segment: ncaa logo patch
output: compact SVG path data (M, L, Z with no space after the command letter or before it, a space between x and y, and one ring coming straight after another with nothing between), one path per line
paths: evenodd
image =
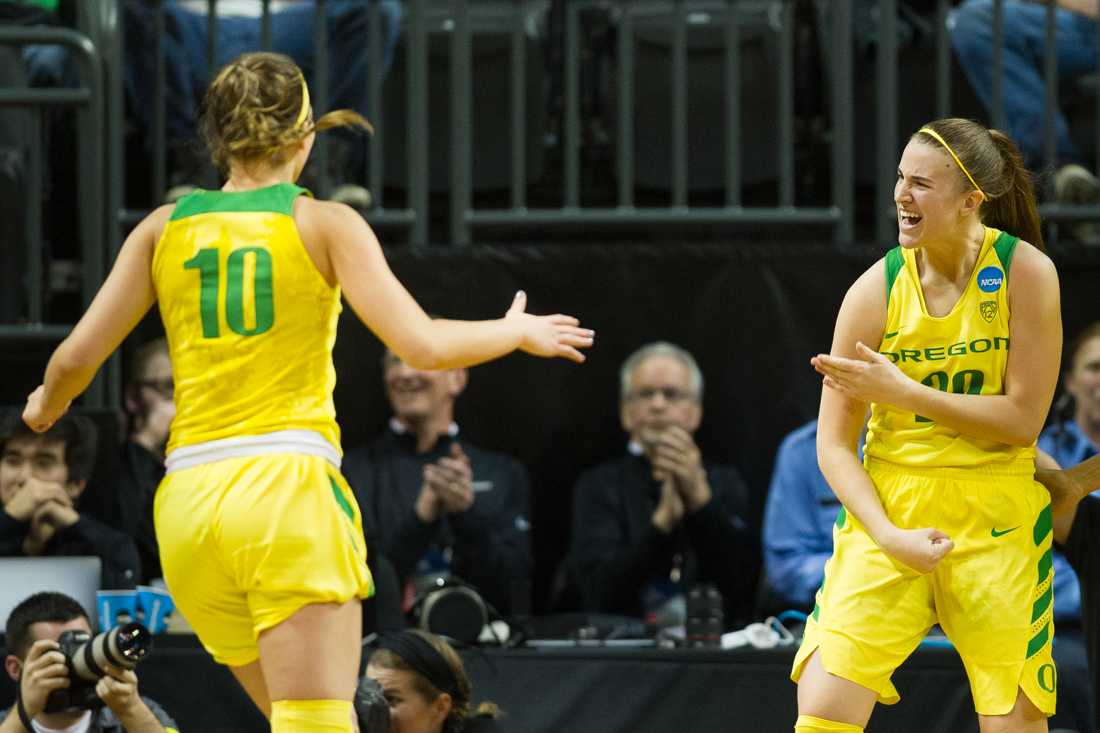
M998 305L996 301L981 301L979 305L980 313L982 317L987 323L991 323L998 311Z
M1003 281L1003 273L1001 269L995 266L989 266L981 270L978 274L977 279L980 290L987 293L993 293L1001 288Z

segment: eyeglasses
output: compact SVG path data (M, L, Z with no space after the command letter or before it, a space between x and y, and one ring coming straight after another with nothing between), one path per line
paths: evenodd
M659 388L644 387L633 391L627 396L630 400L647 402L653 400L658 394L662 396L667 403L677 403L689 400L695 400L695 395L690 391L671 387Z
M152 389L165 398L171 398L174 394L174 380L170 377L165 378L140 380L136 382L139 386L148 387Z

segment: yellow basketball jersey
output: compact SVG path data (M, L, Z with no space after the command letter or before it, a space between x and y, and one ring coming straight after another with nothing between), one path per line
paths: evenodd
M332 394L336 376L331 356L341 304L339 287L329 286L317 270L304 247L292 216L293 201L306 190L290 184L282 184L247 192L199 191L180 199L157 244L152 265L152 275L172 360L177 414L172 423L168 451L213 440L259 435L286 430L309 430L321 435L339 452L340 441Z
M955 393L997 395L1004 393L1004 382L1010 343L1009 335L1008 276L1017 238L988 227L969 283L951 312L939 318L927 314L914 251L896 247L886 255L887 322L879 350L911 378L934 388ZM960 433L914 413L902 411L888 404L873 404L864 453L890 462L913 466L971 466L998 461L1033 460L1034 447L1021 448Z

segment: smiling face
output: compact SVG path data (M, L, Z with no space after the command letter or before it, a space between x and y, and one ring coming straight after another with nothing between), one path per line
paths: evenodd
M1066 389L1075 398L1075 419L1080 426L1090 433L1100 432L1100 335L1084 341L1077 350L1066 376Z
M453 418L454 401L466 386L466 373L464 369L429 371L416 369L406 364L388 351L383 360L384 381L387 395L395 416L402 422L410 427L429 422L450 422Z
M899 225L899 244L911 248L956 237L963 229L969 216L976 216L983 196L968 184L963 185L962 175L956 163L943 148L916 137L909 141L899 163L894 195Z

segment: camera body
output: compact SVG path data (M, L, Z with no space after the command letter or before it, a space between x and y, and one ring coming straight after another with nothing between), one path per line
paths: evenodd
M106 666L112 666L122 669L131 669L150 652L152 645L152 633L140 623L128 623L92 637L90 633L78 630L67 630L58 637L58 645L66 660L70 683L68 687L50 692L43 712L51 713L72 710L99 710L104 704L94 690L99 679L106 675Z
M389 704L384 695L382 689L376 681L365 675L359 681L354 700L354 707L358 720L360 733L391 733L391 721Z

